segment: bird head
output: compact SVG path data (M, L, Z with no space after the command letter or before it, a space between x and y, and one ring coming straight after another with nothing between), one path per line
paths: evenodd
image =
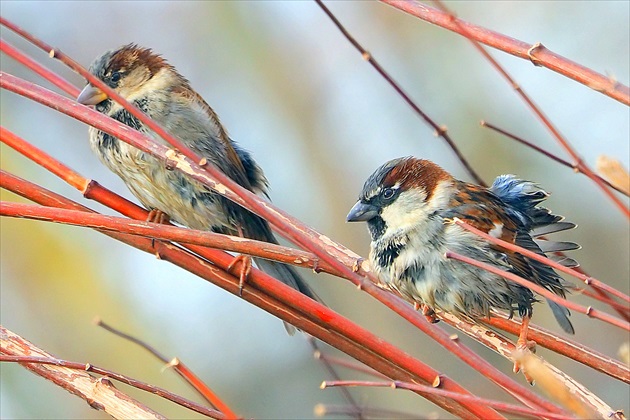
M363 221L367 222L373 240L389 232L404 232L421 226L427 221L430 214L448 203L449 195L453 180L451 175L433 162L412 157L405 157L392 160L379 167L366 181L358 201L350 211L347 217L347 222L354 222Z

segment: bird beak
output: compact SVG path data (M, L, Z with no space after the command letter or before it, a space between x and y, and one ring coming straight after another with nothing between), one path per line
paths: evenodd
M79 95L76 100L80 103L84 105L96 105L102 102L108 98L108 96L98 88L88 84L84 88Z
M379 211L378 207L371 204L367 204L360 201L358 201L353 207L350 211L347 216L347 222L369 221L370 220L378 215Z

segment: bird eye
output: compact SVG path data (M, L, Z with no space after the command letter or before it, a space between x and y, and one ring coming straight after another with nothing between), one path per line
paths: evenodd
M395 193L395 190L391 188L385 188L382 193L382 197L387 200L392 199Z
M121 76L121 73L118 71L114 71L116 72L113 72L110 78L110 79L112 83L116 83L120 80Z

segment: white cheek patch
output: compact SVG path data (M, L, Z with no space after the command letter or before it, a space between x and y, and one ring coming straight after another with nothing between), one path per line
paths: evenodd
M501 223L496 223L495 221L494 226L494 228L489 231L488 234L493 237L496 238L501 238L503 231L503 224Z
M425 204L426 194L421 190L409 190L401 193L398 197L395 202L383 208L381 215L387 226L387 231L406 231L413 228L427 219L427 210Z
M430 200L427 201L427 194L423 188L417 188L404 191L399 195L395 202L390 205L383 208L381 215L387 226L387 232L405 232L417 229L422 229L429 220L429 216L436 211L446 208L452 195L451 183L448 181L441 181L435 188Z

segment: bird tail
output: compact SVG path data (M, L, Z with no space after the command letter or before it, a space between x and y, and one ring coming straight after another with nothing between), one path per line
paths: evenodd
M550 300L547 300L548 304L551 308L552 312L558 323L566 333L571 334L575 333L573 326L568 317L570 316L570 312L567 308L556 303Z
M254 260L259 268L266 273L281 281L283 283L299 291L312 299L322 303L321 299L317 295L313 290L292 266L260 258L255 258Z
M260 258L253 258L259 268L266 273L279 280L283 283L297 290L303 294L323 304L321 299L297 272L292 266ZM285 322L285 328L290 335L294 335L296 330L295 327Z
M288 265L274 261L258 258L253 258L259 269L314 300L323 304L321 299L298 273L293 266ZM275 244L279 244L271 230L269 224L263 219L249 212L240 213L249 217L241 222L243 236ZM294 335L296 328L284 322L288 333Z

